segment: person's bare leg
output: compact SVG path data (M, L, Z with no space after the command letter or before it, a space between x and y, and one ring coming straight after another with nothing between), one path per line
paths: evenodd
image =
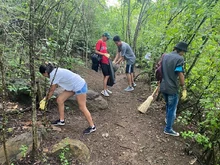
M131 83L134 83L134 73L131 73Z
M127 74L127 78L128 84L131 88L132 87L131 74L127 73L126 76Z
M86 106L86 94L79 94L81 95L76 95L77 100L79 107L79 108L83 113L90 126L93 127L94 125L91 115Z
M107 90L107 82L109 78L109 76L104 76L103 86L104 90Z
M74 92L69 91L65 91L63 92L58 96L57 100L58 108L59 112L60 120L64 120L64 103L67 99L73 95L74 95Z

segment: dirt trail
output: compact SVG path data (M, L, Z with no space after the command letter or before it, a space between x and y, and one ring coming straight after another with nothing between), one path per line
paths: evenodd
M125 92L124 89L127 85L126 79L124 74L117 76L117 82L110 90L114 93L109 97L104 99L108 100L109 108L105 110L94 112L90 109L94 121L97 127L97 131L89 135L82 136L82 132L88 125L80 111L78 109L70 110L66 110L65 115L66 125L61 127L61 131L51 131L43 142L42 147L50 149L50 147L64 138L69 137L75 139L79 139L85 143L89 148L91 152L91 159L89 165L187 165L192 158L184 153L185 143L181 137L173 137L163 134L164 120L165 113L163 109L164 103L160 102L153 102L150 109L148 110L146 114L141 114L137 111L137 107L150 95L149 86L137 80L137 86L133 92ZM91 71L91 70L79 67L74 70L85 78L88 84L89 88L99 92L102 90L102 74ZM55 105L53 109L52 107L47 114L47 118L50 120L56 120L58 116L57 109ZM50 164L59 164L59 158L49 158ZM31 117L31 114L25 114L25 118L29 121ZM77 161L73 161L72 165L79 164ZM182 130L175 127L175 130L180 131Z
M97 131L90 135L79 138L85 142L91 151L91 165L152 165L156 164L175 165L187 165L192 158L192 157L185 155L184 150L184 143L182 138L178 137L173 137L163 134L164 120L165 113L162 109L164 104L161 102L154 102L146 114L140 114L137 110L138 105L147 98L150 94L148 85L141 82L137 82L137 86L133 92L125 92L124 89L127 85L126 79L124 74L117 76L117 82L110 90L114 93L107 99L110 109L102 111L91 113L97 126ZM102 88L102 77L101 73L97 73L91 74L90 71L84 70L85 71L80 70L84 75L90 87L91 88L100 92ZM79 121L76 121L75 129L77 129L77 135L81 132L84 127L79 130L78 125ZM84 120L81 125L85 125ZM79 116L75 116L79 120ZM178 128L176 128L179 132Z

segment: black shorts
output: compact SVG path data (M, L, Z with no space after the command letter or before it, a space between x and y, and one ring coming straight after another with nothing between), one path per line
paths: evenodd
M110 76L110 65L106 64L101 64L102 71L104 76Z
M133 73L134 71L134 65L126 65L126 73Z

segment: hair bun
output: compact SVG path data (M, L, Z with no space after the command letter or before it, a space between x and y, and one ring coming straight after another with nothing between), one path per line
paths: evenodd
M54 63L48 62L46 66L46 72L49 74L53 71L55 67Z

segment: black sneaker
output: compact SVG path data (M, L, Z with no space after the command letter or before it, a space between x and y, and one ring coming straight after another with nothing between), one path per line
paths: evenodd
M60 125L61 126L65 125L65 121L56 120L56 121L51 122L51 124L56 125Z
M93 127L89 127L83 131L83 134L89 134L95 131L96 131L96 127L95 126Z

